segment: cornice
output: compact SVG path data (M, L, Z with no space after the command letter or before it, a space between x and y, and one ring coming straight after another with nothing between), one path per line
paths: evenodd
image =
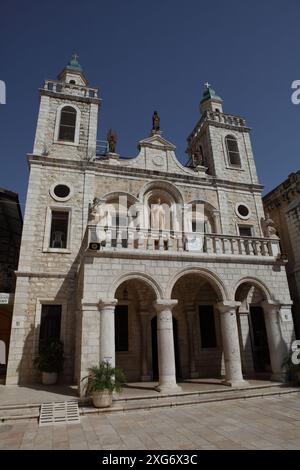
M300 194L300 170L295 173L290 174L288 178L278 186L276 187L264 196L263 199L264 204L270 209L275 208L280 206L284 203L290 203L296 196Z
M209 188L224 188L237 190L238 189L261 193L263 189L263 186L259 184L252 184L225 180L208 175L204 178L196 175L187 175L154 170L149 170L141 168L126 167L111 165L104 163L91 162L84 160L76 161L29 154L28 157L28 161L30 165L36 165L60 168L67 168L79 171L86 171L93 172L97 175L105 175L110 174L116 177L126 177L159 179L159 180L163 179L175 183L180 183L190 185L200 185Z

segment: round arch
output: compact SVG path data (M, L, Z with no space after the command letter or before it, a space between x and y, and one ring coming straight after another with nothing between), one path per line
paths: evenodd
M240 279L233 289L233 296L235 300L236 296L239 287L243 284L251 284L256 287L262 292L265 297L265 300L274 300L274 298L267 287L265 285L261 280L254 277L245 277L241 279Z
M207 201L203 199L192 199L194 200L190 200L187 204L189 205L196 204L204 204L207 209L212 212L213 211L219 211L219 209Z
M173 289L177 281L184 276L192 274L197 275L207 280L216 291L219 297L220 302L229 299L228 295L227 290L223 283L216 274L209 270L204 268L196 268L191 266L186 268L182 269L173 276L170 280L166 289L166 298L171 298Z
M143 282L149 286L154 292L156 296L157 300L163 298L163 295L162 290L158 283L150 276L144 273L137 272L133 272L131 273L125 274L116 279L112 284L110 289L109 292L109 298L114 298L115 293L120 285L124 282L126 281L133 280L135 279Z
M146 183L143 187L142 187L139 193L139 197L140 201L143 201L145 196L147 192L153 189L159 189L164 190L172 195L174 199L175 203L183 204L184 203L184 199L182 194L180 190L173 184L167 181L163 180L157 180Z
M138 198L132 194L124 191L114 191L106 193L102 196L101 197L101 201L106 202L115 198L121 196L127 197L130 204L134 204L139 202Z

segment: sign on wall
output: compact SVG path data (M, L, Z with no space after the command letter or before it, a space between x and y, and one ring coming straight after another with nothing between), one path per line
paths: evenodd
M0 304L4 304L8 305L10 302L10 298L11 294L7 293L0 293Z

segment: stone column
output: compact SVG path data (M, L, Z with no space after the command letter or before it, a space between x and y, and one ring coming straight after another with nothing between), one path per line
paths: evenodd
M287 354L287 350L286 345L282 337L279 314L280 310L280 305L278 302L269 300L262 303L262 307L264 311L264 316L267 334L270 357L272 372L271 380L275 381L279 381L284 382L286 377L282 367L283 362Z
M230 301L224 301L216 305L220 313L221 325L221 329L225 366L225 383L230 386L236 387L237 386L244 386L248 383L243 378L242 372L240 348L237 323L236 310L241 304L240 302Z
M93 366L99 363L99 349L100 345L99 342L100 330L99 307L98 302L93 302L83 298L82 303L82 307L77 316L76 327L76 341L75 364L75 369L76 381L78 384L78 390L81 397L85 392L85 385L82 379L88 375L88 368Z
M105 299L106 300L100 300L99 306L100 312L100 362L105 361L109 361L114 368L115 366L115 320L114 315L115 307L117 303L116 299L109 300Z
M149 373L148 360L148 331L149 319L149 315L148 311L141 310L140 314L141 322L141 343L142 365L142 370L141 381L142 381L146 382L151 381L151 377Z
M182 389L177 385L176 380L175 354L174 349L173 325L172 318L172 308L177 304L178 300L164 299L155 301L154 306L157 312L157 329L158 351L159 382L157 389L158 390L165 393L174 392L178 392Z
M189 350L190 372L190 377L193 378L199 377L199 373L196 369L195 362L195 340L194 336L195 328L195 311L194 309L192 310L187 310L186 315L188 328L189 340Z
M218 210L213 210L212 213L213 218L215 227L215 233L220 234L222 233L221 226L220 215L220 211Z

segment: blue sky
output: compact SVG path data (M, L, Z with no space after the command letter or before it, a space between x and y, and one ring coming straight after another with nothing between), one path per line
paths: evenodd
M136 156L138 141L149 135L153 110L158 110L164 137L176 145L178 158L185 160L186 138L199 118L198 104L202 94L204 82L208 80L223 98L225 112L244 116L252 130L252 142L260 181L268 191L299 168L300 142L300 105L296 106L290 102L292 80L300 79L299 28L300 4L298 0L273 1L203 0L138 0L35 1L0 0L0 80L5 80L7 87L7 105L0 105L0 155L1 161L0 186L18 192L24 205L28 176L26 153L32 151L38 108L38 89L46 78L55 78L76 50L91 86L99 87L103 103L99 118L99 138L103 138L110 127L118 132L118 152L125 156Z

